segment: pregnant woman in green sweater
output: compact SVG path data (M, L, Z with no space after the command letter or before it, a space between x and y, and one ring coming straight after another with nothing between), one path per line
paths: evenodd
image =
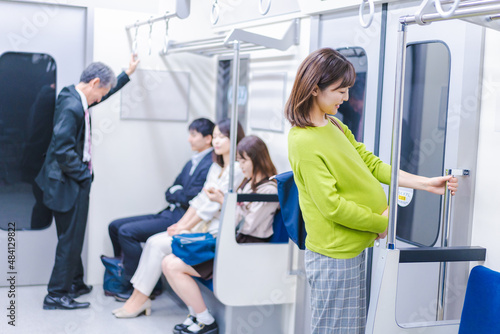
M391 166L383 162L355 139L349 128L331 115L335 115L340 105L348 99L349 88L353 86L356 76L353 65L341 54L329 47L312 52L299 67L292 91L285 107L285 116L293 126L288 135L289 159L298 189L300 205L307 230L305 261L306 273L311 289L312 333L364 333L366 320L365 271L365 248L373 246L374 240L386 237L388 224L386 195L380 183L390 184ZM446 181L453 195L459 185L457 179L450 176L427 178L399 171L399 186L424 190L438 194L444 194Z

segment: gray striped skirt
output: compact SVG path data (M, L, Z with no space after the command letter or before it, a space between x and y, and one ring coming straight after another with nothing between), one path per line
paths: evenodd
M305 266L307 278L311 288L312 328L312 334L330 334L334 333L345 334L364 334L366 321L366 292L365 251L353 259L335 259L311 251L306 249L305 256Z

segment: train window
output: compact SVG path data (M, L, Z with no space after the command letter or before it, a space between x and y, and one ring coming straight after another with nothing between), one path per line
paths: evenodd
M225 59L221 58L218 63L216 107L216 120L219 121L223 119L231 117L232 107L232 93L233 88L232 83L232 59ZM247 121L246 117L247 113L248 89L247 90L249 79L249 58L244 56L240 58L238 101L238 120L245 130L246 129Z
M0 211L0 228L7 231L9 222L16 222L16 229L40 229L48 227L52 221L52 212L43 205L40 190L36 185L34 181L43 163L45 154L52 135L52 127L56 93L56 64L53 58L47 54L8 52L0 55Z
M349 88L349 100L343 103L340 107L336 116L345 124L347 125L355 137L357 141L363 141L364 113L364 101L366 86L367 58L365 50L360 47L350 47L346 48L336 49L353 64L356 72L356 81L353 87Z
M406 63L401 155L401 169L411 173L426 176L442 175L444 168L445 140L450 73L450 51L444 43L435 41L408 45ZM412 244L423 246L431 246L435 244L439 234L441 214L441 197L424 191L414 191L409 190L403 195L406 200L398 206L398 214L397 237Z

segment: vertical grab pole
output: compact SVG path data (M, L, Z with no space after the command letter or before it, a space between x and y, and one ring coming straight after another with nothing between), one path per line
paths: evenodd
M450 246L451 224L452 200L451 192L448 188L446 182L446 189L443 200L444 206L441 229L442 233L441 242L441 247L445 248ZM440 262L439 281L436 314L436 320L444 320L446 294L447 262ZM446 169L446 175L461 176L470 176L470 169Z
M234 52L233 59L233 84L232 107L231 121L230 136L230 154L229 175L229 179L228 192L230 193L234 192L234 162L236 159L236 149L238 125L238 98L239 78L240 56L240 43L237 39L233 43L233 48Z
M406 55L406 23L401 22L398 32L398 51L396 69L396 79L393 124L392 146L391 155L391 179L389 201L389 220L387 246L388 249L395 249L397 211L398 189L398 179L400 163L401 132L402 124L404 85Z
M451 191L447 187L446 183L446 190L444 196L444 206L442 222L442 226L441 228L442 232L441 247L449 247L449 239L451 223L450 221L451 217L450 211L451 207ZM445 281L446 283L447 262L441 262L440 265L439 275L438 298L436 313L436 320L443 320L444 318L445 294L446 290ZM453 171L449 170L446 170L446 175L448 175Z

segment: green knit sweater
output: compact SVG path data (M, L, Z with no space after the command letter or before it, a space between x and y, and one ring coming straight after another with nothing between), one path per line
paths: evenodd
M389 184L391 168L372 153L366 150L365 145L357 142L348 127L339 122L344 130L345 134L330 122L322 127L291 128L288 137L288 149L290 162L299 193L299 201L307 231L306 246L309 250L329 257L343 259L352 258L358 255L366 248L372 246L377 234L385 231L389 220L380 214L387 208L387 199L380 182Z

